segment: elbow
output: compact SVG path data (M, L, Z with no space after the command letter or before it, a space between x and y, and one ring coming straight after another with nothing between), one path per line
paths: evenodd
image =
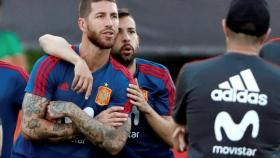
M41 47L45 45L47 42L48 44L49 37L52 35L48 34L46 34L44 35L38 38L40 39L38 41Z
M111 144L109 149L108 147L107 149L108 153L112 155L118 155L116 154L120 153L124 146L126 142L126 141L121 140L115 141L114 140L110 142L107 143Z
M52 35L48 34L44 34L46 35L41 36L38 41L39 41L39 44L42 49L46 52L49 53L51 53L53 49L52 46L53 48L52 43L52 42L51 38L52 40Z

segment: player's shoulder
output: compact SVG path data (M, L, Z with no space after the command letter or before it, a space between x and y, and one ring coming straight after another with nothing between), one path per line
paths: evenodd
M145 74L151 74L152 71L158 74L169 75L169 70L163 65L159 63L153 62L155 61L145 60L147 59L136 58L136 63L139 70L141 72Z
M43 55L43 56L39 58L36 62L34 66L34 69L46 70L50 70L54 68L55 67L64 68L68 67L72 64L58 58L53 56L47 55Z
M22 68L14 65L12 65L3 61L0 61L0 70L2 71L6 71L2 73L5 73L5 75L9 75L13 77L18 77L22 78L26 81L27 81L29 76L27 72Z
M218 69L221 65L221 61L223 61L223 55L219 55L219 56L212 57L205 59L197 60L190 62L184 64L180 70L180 76L186 76L190 78L191 78L198 75L198 74L202 74L209 73L209 71L211 71L218 70Z
M58 60L58 58L52 56L46 55L44 55L42 56L35 62L40 64L43 63L47 64L47 62L52 62L50 61Z
M136 63L139 65L148 66L161 69L164 70L168 70L165 66L159 63L153 61L140 58L136 58Z
M189 67L201 68L208 67L212 65L216 65L217 63L218 62L223 59L223 53L222 55L214 56L215 57L210 57L205 59L195 60L191 62L184 64Z

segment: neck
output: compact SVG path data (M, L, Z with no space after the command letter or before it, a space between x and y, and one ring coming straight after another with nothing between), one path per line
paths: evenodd
M80 47L80 56L84 59L88 66L91 71L92 72L93 72L100 68L104 65L106 64L109 59L110 51L110 49L102 49L91 43L88 38L84 35L83 34L82 41Z
M134 59L132 63L128 66L127 67L129 71L132 75L134 75L136 71L136 59Z
M247 55L253 55L258 56L259 54L260 46L256 45L244 45L243 43L243 45L239 43L229 42L227 44L227 52L234 52Z

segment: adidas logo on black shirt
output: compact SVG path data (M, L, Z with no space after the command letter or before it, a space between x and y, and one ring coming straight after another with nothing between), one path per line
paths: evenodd
M263 106L266 106L268 101L267 102L268 98L266 94L261 94L257 83L250 69L247 69L240 72L240 75L235 75L229 78L229 81L222 82L222 83L218 85L219 89L214 89L211 93L211 97L213 101L217 101L218 102L222 101L229 102L235 102L242 103L247 104L245 103Z

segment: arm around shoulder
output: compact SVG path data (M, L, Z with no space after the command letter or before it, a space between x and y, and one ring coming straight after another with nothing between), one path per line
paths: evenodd
M75 75L74 79L72 83L72 88L76 91L80 93L82 92L86 92L86 94L85 98L88 99L88 98L91 93L93 78L88 66L86 62L72 49L70 45L65 39L61 37L48 34L47 34L40 37L39 40L40 45L44 51L48 54L64 60L71 63L76 66L74 70L75 74Z
M41 36L38 41L42 49L48 54L65 60L73 64L77 64L76 63L80 58L78 54L72 49L70 44L63 38L61 37L48 34L44 34L46 35Z

